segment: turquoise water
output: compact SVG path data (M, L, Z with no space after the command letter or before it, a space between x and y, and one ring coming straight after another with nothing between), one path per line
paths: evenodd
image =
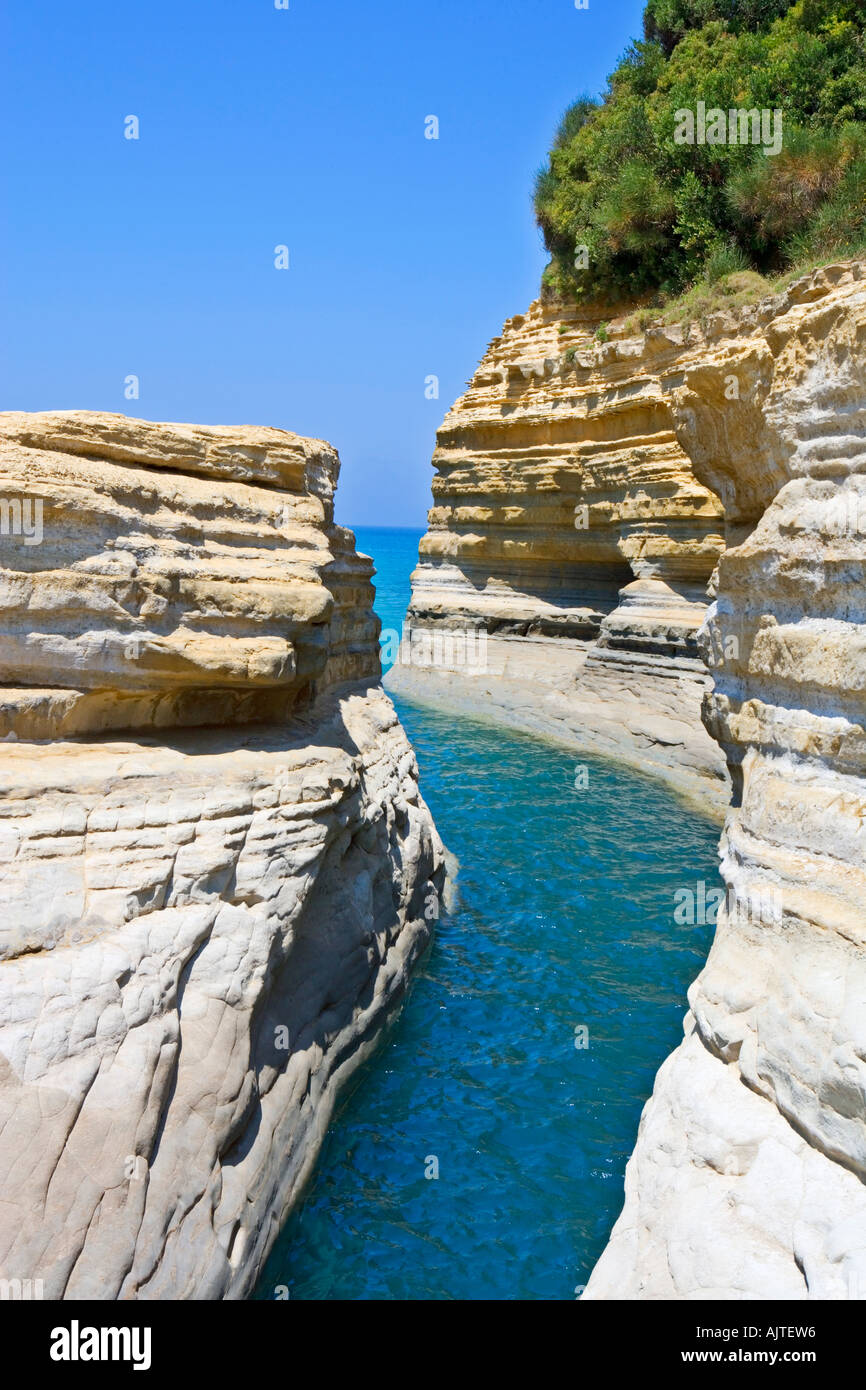
M410 576L418 561L418 546L423 532L415 529L357 528L355 532L358 549L374 558L376 563L376 594L375 609L381 620L383 633L388 630L400 633L411 594Z
M575 787L576 757L554 745L401 703L400 713L418 755L424 792L444 840L460 860L459 903L439 924L436 941L382 1047L363 1070L330 1130L306 1198L282 1231L254 1297L269 1300L285 1284L292 1299L569 1299L585 1283L621 1206L624 1168L657 1067L680 1038L686 988L706 956L712 928L674 924L675 889L715 876L717 828L686 810L661 786L635 773L584 756L588 785ZM357 544L376 557L382 625L399 627L420 533L360 530Z

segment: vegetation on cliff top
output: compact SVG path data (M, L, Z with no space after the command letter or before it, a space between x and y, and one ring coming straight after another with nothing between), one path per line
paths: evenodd
M644 17L644 38L631 44L611 77L603 99L581 98L566 111L535 189L536 215L552 258L544 277L545 288L566 297L603 300L675 295L698 283L715 284L730 274L748 270L775 275L794 265L847 255L866 245L866 10L859 0L649 0ZM759 129L748 112L764 113L759 143L751 143Z

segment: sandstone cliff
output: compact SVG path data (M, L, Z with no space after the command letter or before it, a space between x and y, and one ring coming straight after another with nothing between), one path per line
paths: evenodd
M355 553L352 534L332 523L338 460L329 445L271 429L201 428L76 412L0 416L0 678L4 687L0 716L0 881L4 903L0 951L0 1275L42 1280L46 1298L232 1298L246 1295L315 1158L341 1083L367 1052L429 937L444 873L442 848L418 789L416 761L381 686L369 560Z
M700 642L715 683L705 702L706 725L723 747L734 775L734 797L722 840L722 873L729 890L707 965L690 990L684 1042L660 1069L626 1176L626 1205L583 1297L866 1298L866 778L866 262L824 268L747 312L718 318L708 348L687 367L671 396L678 437L701 481L725 499L728 546L719 563L717 600L711 609Z
M545 733L582 748L634 762L694 794L721 817L729 792L722 755L701 724L700 704L708 679L695 640L708 604L708 583L723 547L723 508L713 489L699 480L676 434L671 397L689 363L700 360L704 344L679 328L628 338L622 324L611 324L609 341L599 341L597 316L538 301L494 338L465 394L449 412L438 434L432 507L415 574L402 656L385 681L391 689Z
M728 892L707 966L691 989L685 1041L660 1069L627 1173L625 1206L584 1298L866 1298L866 727L866 262L823 268L747 307L634 334L623 319L599 329L587 312L539 302L507 323L439 432L433 507L415 575L403 658L387 678L395 690L539 731L644 766L699 796L706 810L729 800L720 868ZM447 634L482 634L484 643L415 642L418 633Z

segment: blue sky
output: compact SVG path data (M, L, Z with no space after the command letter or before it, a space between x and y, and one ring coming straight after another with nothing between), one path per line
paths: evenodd
M639 33L644 0L590 0L586 11L565 0L295 0L279 11L272 0L86 0L78 5L6 0L0 30L6 74L0 98L7 175L0 240L3 321L0 408L29 410L79 408L120 411L154 420L273 425L330 439L344 462L336 515L345 524L422 525L428 505L434 431L503 321L534 298L545 257L531 209L531 185L561 111L579 94L598 91L629 39ZM273 267L277 245L289 247L289 270ZM128 115L140 119L140 139L123 138ZM440 399L425 399L425 378L438 375ZM439 140L423 138L428 115L439 117ZM124 381L139 377L139 400L124 399Z

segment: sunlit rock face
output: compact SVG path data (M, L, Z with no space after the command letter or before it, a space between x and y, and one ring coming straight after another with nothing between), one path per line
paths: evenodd
M404 652L385 682L391 688L552 734L585 748L634 762L699 795L720 816L729 794L723 757L701 724L700 707L708 679L695 640L709 602L708 583L723 547L723 508L715 491L697 476L676 434L671 395L703 342L679 327L631 336L622 320L604 330L583 311L538 301L511 321L490 345L467 391L449 412L438 434L432 507L415 574ZM482 634L484 654L440 658L417 637L444 631Z
M0 815L0 1277L41 1280L46 1298L236 1298L248 1293L317 1153L341 1084L368 1052L429 938L444 877L442 848L418 788L416 760L381 686L370 560L355 553L353 534L332 524L338 460L330 446L272 429L218 429L75 413L0 416L0 678L2 682Z
M866 1298L866 635L866 263L825 267L749 311L721 317L710 349L684 373L671 402L678 438L700 479L726 501L728 545L718 564L718 592L699 643L714 680L703 707L706 726L723 748L733 774L734 796L722 842L722 874L729 891L708 963L690 990L685 1041L660 1069L626 1176L626 1204L584 1297Z
M333 524L333 497L340 464L331 446L273 429L166 425L86 412L0 415L0 444L6 524L0 554L0 675L6 687L2 730L42 737L95 729L235 723L288 715L330 682L378 677L377 624L371 610L371 561L355 553L352 534Z

